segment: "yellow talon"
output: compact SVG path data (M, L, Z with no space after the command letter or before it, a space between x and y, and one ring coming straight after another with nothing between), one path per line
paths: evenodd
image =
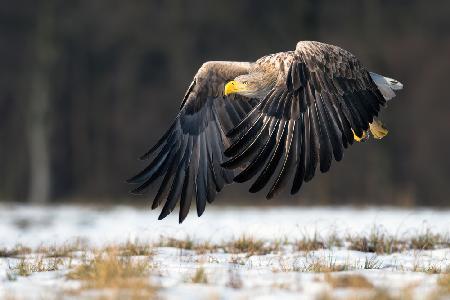
M377 120L374 120L373 122L369 124L370 126L370 130L372 134L375 139L381 139L387 135L388 133L387 127L386 129L381 122Z
M358 137L353 130L354 129L352 129L354 136L354 140L358 142L365 141L367 139L367 135L365 131L363 133L361 137Z

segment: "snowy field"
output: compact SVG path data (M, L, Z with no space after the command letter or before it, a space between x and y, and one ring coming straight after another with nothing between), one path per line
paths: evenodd
M377 208L325 207L270 207L260 208L238 207L208 207L202 218L197 218L193 210L183 224L178 224L176 213L161 221L157 221L157 213L148 209L119 206L113 207L83 207L73 206L35 207L3 204L0 208L0 299L220 299L450 299L450 210ZM124 280L117 274L124 274Z

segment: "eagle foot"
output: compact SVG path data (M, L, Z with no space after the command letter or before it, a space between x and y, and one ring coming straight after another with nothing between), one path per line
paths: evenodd
M365 142L369 137L365 130L360 138L358 137L352 129L354 137L354 140L357 142Z
M375 120L371 123L370 124L370 128L369 128L372 135L375 139L381 139L387 135L388 134L388 130L379 120Z

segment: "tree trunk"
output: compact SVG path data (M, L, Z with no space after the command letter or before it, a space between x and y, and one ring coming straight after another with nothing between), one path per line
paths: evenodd
M39 6L39 12L37 16L36 28L34 44L34 52L30 55L34 55L34 64L31 75L29 103L28 133L29 147L30 173L29 201L36 204L46 203L50 199L51 187L50 161L49 148L49 140L50 126L49 113L51 98L51 86L50 77L53 63L55 59L55 49L53 41L53 33L54 25L53 0L44 0Z

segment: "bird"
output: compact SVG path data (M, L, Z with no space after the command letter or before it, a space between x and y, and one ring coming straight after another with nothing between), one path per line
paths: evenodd
M356 56L337 46L315 41L299 41L294 50L267 55L253 62L213 61L204 62L195 75L181 102L180 108L171 126L155 145L139 159L150 161L143 170L126 182L137 185L131 192L135 194L143 194L149 186L158 181L158 188L152 204L152 209L157 208L165 200L158 219L163 219L173 211L179 201L179 223L184 222L194 198L198 217L203 214L207 203L211 203L226 184L246 182L255 179L248 190L252 194L268 187L266 198L271 198L287 186L291 194L297 194L303 185L313 179L317 170L325 174L330 168L333 160L341 162L345 149L356 142L366 141L369 137L381 139L389 132L378 118L379 113L403 86L399 81L368 71Z

